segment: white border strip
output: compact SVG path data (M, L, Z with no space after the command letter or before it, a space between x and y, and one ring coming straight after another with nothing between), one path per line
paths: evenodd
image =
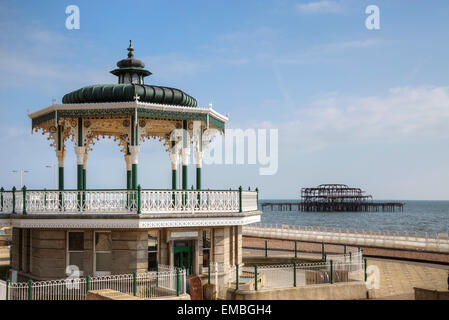
M222 226L245 225L253 223L260 222L260 215L254 215L256 216L242 217L204 218L159 219L73 219L4 219L0 220L0 226L4 222L4 226L20 228L48 228L52 229L67 228L72 228L95 229L101 228L122 229L136 229L155 228L178 227L191 227Z

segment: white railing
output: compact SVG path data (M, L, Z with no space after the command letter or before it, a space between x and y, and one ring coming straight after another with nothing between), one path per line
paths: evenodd
M423 250L437 252L449 252L449 238L441 237L431 237L427 236L396 234L367 232L361 231L355 232L351 232L343 230L319 230L315 228L290 226L286 225L252 225L248 226L243 226L243 235L273 238L319 242L354 245L355 246L372 246L390 248L396 248L418 250Z
M7 285L6 281L0 280L0 301L5 300L6 300L6 293L7 295L6 289L6 285Z
M60 280L45 281L18 283L9 283L8 289L5 282L0 282L0 300L85 300L87 291L109 289L146 299L175 296L186 294L186 271L182 269L166 268L162 268L169 271L157 271L133 274L115 275L86 278L71 278Z
M209 190L205 191L189 190L140 190L89 190L85 191L69 190L60 191L46 190L6 191L1 192L0 213L33 214L70 213L88 213L97 214L106 213L110 214L163 213L180 213L184 214L195 213L217 213L226 212L233 213L253 211L257 210L257 191L235 191ZM25 209L24 206L24 195L25 191Z
M141 209L143 213L162 212L183 212L187 213L192 212L203 212L207 213L212 212L239 212L239 191L147 191L143 190L141 193Z

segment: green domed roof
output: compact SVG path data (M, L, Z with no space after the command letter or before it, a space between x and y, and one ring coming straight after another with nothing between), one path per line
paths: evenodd
M92 103L115 102L135 101L135 97L139 95L139 101L144 102L171 105L177 105L189 107L197 107L197 103L196 99L178 89L144 84L144 77L151 75L149 71L144 69L145 65L143 62L134 58L132 43L130 39L130 44L128 48L128 58L121 60L117 63L118 68L110 72L118 77L118 84L100 84L87 86L71 92L65 95L62 100L62 104Z
M87 86L64 95L62 102L64 104L91 103L135 101L135 95L139 96L139 101L142 102L154 103L170 105L177 105L189 107L197 107L197 100L178 89L151 85L126 83L124 84L103 84Z

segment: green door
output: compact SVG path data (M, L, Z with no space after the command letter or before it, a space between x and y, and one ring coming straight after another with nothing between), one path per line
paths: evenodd
M193 261L192 260L192 247L185 241L183 241L178 244L175 241L174 252L174 266L180 268L185 268L187 272L187 276L191 274Z

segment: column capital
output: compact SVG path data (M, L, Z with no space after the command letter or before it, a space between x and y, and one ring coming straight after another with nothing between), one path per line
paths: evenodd
M196 167L199 168L203 167L202 166L203 152L201 151L195 151L194 155Z
M140 150L140 146L129 146L129 149L131 161L132 164L138 164L138 157Z
M58 160L58 167L64 167L64 161L66 153L66 150L57 150L56 153Z
M76 146L74 147L77 159L77 164L79 165L83 165L84 161L85 149L85 147L81 146Z
M182 148L181 154L182 160L182 165L187 166L189 164L190 152L190 148L188 147L186 148Z
M85 153L84 152L83 163L83 169L87 169L86 168L87 163L88 157L87 149Z
M177 168L179 161L179 154L177 153L170 153L170 158L172 170L177 170Z
M125 157L126 165L126 169L127 171L131 171L132 169L132 162L131 155L129 154L125 154L124 157Z

